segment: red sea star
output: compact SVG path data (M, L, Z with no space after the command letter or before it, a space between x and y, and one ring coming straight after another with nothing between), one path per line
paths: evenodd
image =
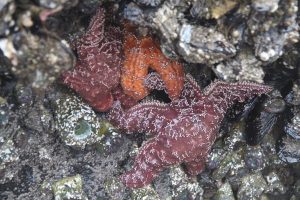
M108 111L111 107L114 101L114 94L117 94L117 99L121 98L122 103L126 102L132 105L134 101L123 94L118 86L120 82L120 73L123 59L122 40L121 42L122 34L119 28L111 27L105 28L105 9L99 8L96 13L96 14L92 19L86 32L75 45L76 50L78 54L78 59L74 69L66 72L62 75L62 81L67 85L78 93L95 109L99 111Z
M249 82L228 83L224 82L217 82L213 83L202 92L192 77L188 75L183 90L179 99L174 101L169 104L164 104L155 102L149 103L142 103L133 107L126 111L123 110L118 102L115 103L109 117L112 123L119 128L132 132L148 132L155 136L143 144L140 151L135 160L134 168L120 177L127 187L141 187L150 183L158 173L168 166L181 163L186 163L187 171L190 175L196 175L202 171L209 151L214 142L222 120L227 109L236 101L242 102L246 99L272 91L271 87Z

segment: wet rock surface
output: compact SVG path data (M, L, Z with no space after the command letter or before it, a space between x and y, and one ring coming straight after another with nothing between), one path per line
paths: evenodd
M218 200L274 199L300 199L300 73L298 1L260 0L245 1L227 0L186 0L182 1L162 0L103 1L99 0L72 1L66 0L45 0L31 1L1 0L0 5L0 199L157 199L214 199ZM85 30L89 21L100 4L110 10L107 24L120 26L125 18L139 26L139 35L150 34L158 41L163 52L167 57L179 59L185 66L185 71L192 74L202 88L216 79L232 82L245 80L272 85L275 89L271 94L236 105L228 111L217 139L212 149L204 171L196 177L187 177L185 165L175 166L162 172L149 187L138 189L128 189L119 181L119 176L131 167L135 156L142 142L148 138L147 134L135 134L128 136L113 127L106 119L106 113L96 112L77 95L61 85L59 77L62 72L74 66L77 54L72 50L74 42ZM163 99L163 94L155 93L150 98Z

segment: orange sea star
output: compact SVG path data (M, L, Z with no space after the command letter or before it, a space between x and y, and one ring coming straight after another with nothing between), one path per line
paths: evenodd
M157 43L150 37L138 38L131 29L133 28L128 25L125 25L126 34L125 32L124 50L125 58L124 63L122 68L121 83L125 93L130 96L137 100L142 99L149 94L149 88L145 84L145 80L148 74L149 69L155 70L160 76L164 83L166 91L172 100L178 99L183 88L184 82L184 74L182 65L178 62L170 59L165 56L160 49Z

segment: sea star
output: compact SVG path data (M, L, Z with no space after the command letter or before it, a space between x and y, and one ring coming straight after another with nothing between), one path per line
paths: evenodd
M85 99L90 106L99 111L108 111L111 107L114 101L112 90L120 90L118 87L120 80L121 67L123 60L123 47L121 39L122 37L122 33L120 29L115 27L105 27L105 11L103 8L99 8L92 19L86 32L75 44L75 47L78 54L78 59L75 68L62 74L62 82L67 85L78 93Z
M149 89L145 83L145 78L147 77L149 69L155 70L159 74L161 78L164 82L166 91L172 100L176 99L179 97L184 84L184 77L183 68L181 64L175 60L172 60L168 58L163 54L158 45L153 38L149 37L138 38L134 33L135 27L132 27L129 23L125 23L125 34L124 49L125 59L124 64L122 68L121 83L125 93L130 96L137 100L141 100L142 99L149 94Z
M246 82L229 83L223 82L214 82L202 92L198 85L190 75L187 75L183 90L179 99L166 104L155 102L142 103L124 111L118 102L114 104L109 116L110 121L119 128L125 130L129 133L136 132L147 132L155 136L143 144L140 151L135 160L133 168L128 172L120 177L127 187L142 187L152 182L155 176L166 167L176 164L185 163L188 174L193 175L197 175L203 170L206 159L211 147L214 142L222 120L227 109L236 101L242 102L246 99L272 91L271 87L254 83Z

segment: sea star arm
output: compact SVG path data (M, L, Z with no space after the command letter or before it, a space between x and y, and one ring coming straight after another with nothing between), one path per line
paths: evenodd
M128 133L139 132L158 133L171 119L177 115L177 111L176 111L165 104L157 102L142 103L135 106L125 111L123 109L120 104L120 102L116 102L111 110L109 114L109 118L111 122L119 128L128 131Z
M196 175L197 175L203 171L205 166L205 160L202 158L189 162L187 162L185 163L187 172L188 174L193 176Z
M78 91L78 90L82 84L85 84L82 79L82 78L79 73L75 70L71 71L67 71L63 73L61 77L64 83L70 85L71 88L77 91Z
M183 90L181 94L181 98L192 100L193 99L200 99L202 98L202 94L201 89L198 85L194 78L189 74L187 74Z
M201 90L194 78L189 74L187 74L186 77L184 87L181 93L180 99L181 98L195 99L195 98L199 99L202 97ZM156 72L153 72L148 74L144 81L144 85L148 88L152 90L156 89L159 90L165 90L166 88L166 86L160 75Z
M115 88L112 92L114 99L114 101L120 101L121 104L123 108L128 109L134 106L139 102L137 101L133 98L125 94L122 89L120 85L119 86Z
M101 41L104 37L104 33L105 17L105 9L101 8L99 8L96 12L88 26L86 33L80 38L80 44L81 42L80 48L93 48L98 46Z
M160 48L156 42L151 38L144 38L141 42L141 47L144 51L144 54L148 55L148 59L145 60L149 67L154 70L159 74L165 85L165 89L171 99L174 100L178 99L183 88L184 82L184 73L183 69L182 64L181 64L175 60L172 60L168 58L161 52Z
M243 82L230 83L219 81L212 83L209 87L205 88L204 93L207 104L214 104L214 107L216 111L222 115L224 115L224 114L228 108L232 106L235 102L236 101L240 102L244 102L247 98L252 98L256 95L259 95L264 94L270 92L273 88L269 86L250 82L245 81Z
M124 48L125 58L122 70L121 83L125 93L130 96L131 96L137 100L141 100L142 99L149 94L149 89L154 87L153 85L147 88L145 84L145 78L148 74L149 68L155 71L160 75L160 79L164 81L164 85L163 87L169 95L170 99L174 100L179 98L184 82L184 74L182 65L176 61L171 60L164 55L161 51L158 45L155 40L150 37L137 38L134 33L135 32L135 28L127 23L125 26L125 33ZM154 86L155 89L159 89L158 86Z
M159 74L156 72L151 72L153 73L149 73L146 77L144 81L144 85L149 89L152 90L156 89L157 90L165 90L166 88L164 82L161 78Z
M132 169L121 176L122 181L127 187L131 187L135 188L138 187L142 187L152 182L155 176L166 167L180 162L179 157L174 156L163 140L162 140L157 137L155 137L146 142L146 144L141 147L141 150L137 156L134 165Z

